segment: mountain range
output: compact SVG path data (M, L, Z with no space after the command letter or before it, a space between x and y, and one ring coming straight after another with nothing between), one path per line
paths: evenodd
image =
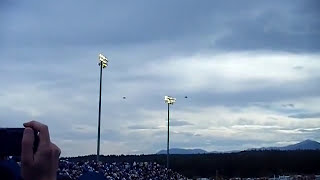
M208 153L208 152L202 149L185 149L177 148L173 148L169 150L170 154L201 154ZM161 150L156 154L165 154L168 152L165 150Z
M310 140L309 139L299 143L281 147L270 147L254 148L248 149L248 151L255 150L284 150L282 151L291 150L320 150L320 143L316 141ZM211 151L211 152L201 149L187 149L177 148L173 148L169 150L170 155L171 154L196 154L215 153L223 153L240 152L238 151L229 151L225 152ZM161 150L156 154L165 154L168 152L165 150Z

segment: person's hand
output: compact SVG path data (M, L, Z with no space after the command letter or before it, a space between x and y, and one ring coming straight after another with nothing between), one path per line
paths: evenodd
M24 180L56 180L57 168L58 170L59 157L61 152L59 148L55 144L51 143L50 138L48 127L45 125L35 121L30 121L32 122L24 123L25 128L22 141L21 162L21 174ZM33 145L35 137L34 136L34 130L39 132L39 145L35 154L33 152Z

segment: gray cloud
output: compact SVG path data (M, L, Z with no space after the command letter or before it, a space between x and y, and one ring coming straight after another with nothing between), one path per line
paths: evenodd
M230 106L235 105L246 105L251 104L257 102L268 102L263 105L265 108L269 108L266 106L272 106L267 103L270 103L284 99L289 99L293 97L298 98L309 96L316 96L320 95L319 92L320 86L316 83L319 79L312 79L306 82L299 82L299 84L291 84L275 85L271 87L264 89L252 90L248 90L240 92L226 92L222 93L218 92L197 91L199 92L184 93L191 97L186 100L182 100L183 104L187 105L191 104L195 106L206 106L210 104L222 104ZM176 93L175 96L179 96L181 94Z
M180 126L193 125L193 124L187 121L181 120L170 120L170 125L173 126Z
M243 118L240 118L237 123L239 125L251 125L255 124L254 120L247 119Z
M307 133L313 133L317 134L320 133L320 128L315 128L311 129L299 129L300 132Z
M293 69L297 70L301 70L305 67L301 66L294 66Z
M23 127L23 123L27 122L31 118L29 115L29 114L22 110L16 110L11 108L1 107L0 110L0 127Z
M145 125L131 125L133 126L128 126L128 129L139 130L146 130L159 129L158 127L152 127Z
M320 118L320 113L301 113L299 114L291 115L288 117L301 119L314 118Z
M260 2L248 1L239 2L209 1L196 2L190 1L178 2L166 1L145 3L144 1L127 2L125 6L121 3L115 2L80 2L76 3L71 2L55 3L44 1L40 3L36 1L9 3L4 3L6 8L2 12L4 27L1 32L4 45L8 47L46 47L95 46L99 45L107 47L128 45L158 41L180 41L179 45L186 51L214 47L225 50L232 49L242 50L255 49L264 49L298 51L317 51L320 47L319 42L314 39L319 33L318 12L318 2L316 0L307 2L277 1ZM222 34L218 41L214 41L216 34ZM48 9L44 11L34 11L39 8ZM187 46L191 41L194 46Z
M304 2L294 0L257 2L248 0L239 2L215 1L168 1L150 2L140 0L127 3L94 1L86 2L71 1L58 3L49 1L13 1L5 0L0 2L0 20L2 24L0 31L0 124L7 127L21 126L22 122L33 118L49 125L53 139L58 139L70 155L74 149L91 149L84 152L94 152L90 145L95 143L96 134L99 73L97 63L97 54L103 51L110 61L110 66L103 72L102 117L102 140L118 147L107 153L117 153L119 148L128 153L130 148L145 153L155 152L166 146L166 105L163 101L163 95L171 95L177 98L177 103L171 107L173 119L172 124L172 147L202 147L208 150L229 150L275 143L279 141L295 141L311 137L319 140L319 132L307 130L320 124L311 120L305 125L294 118L303 118L318 117L318 114L298 114L302 112L315 112L310 109L317 106L304 103L302 99L320 97L319 68L314 60L319 58L319 2L315 0ZM283 137L284 132L274 132L280 128L271 128L278 122L282 126L296 135ZM211 114L203 116L202 109L223 107ZM241 109L256 108L251 117ZM292 126L306 126L305 130L295 131ZM212 132L209 127L225 127ZM64 138L75 142L69 143L63 142ZM240 61L226 61L233 58ZM264 76L260 73L266 74L275 76ZM227 133L239 133L232 136ZM266 120L262 117L273 117ZM248 141L241 139L243 135ZM225 136L218 136L219 132Z
M293 104L289 103L291 104L282 104L283 107L288 108L294 108L295 107L294 104Z

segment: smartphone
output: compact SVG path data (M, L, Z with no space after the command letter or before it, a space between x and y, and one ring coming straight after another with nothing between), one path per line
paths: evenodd
M20 156L21 154L21 145L24 129L25 128L0 128L0 156ZM38 132L34 131L35 133L34 135L35 139L33 147L34 154L36 152L39 142Z

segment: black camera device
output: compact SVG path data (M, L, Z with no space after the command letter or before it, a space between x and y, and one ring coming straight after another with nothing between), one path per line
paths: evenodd
M21 156L21 150L22 144L21 146L24 129L25 128L0 128L0 156ZM36 151L39 143L39 139L38 132L34 130L34 143L33 148L34 154Z

